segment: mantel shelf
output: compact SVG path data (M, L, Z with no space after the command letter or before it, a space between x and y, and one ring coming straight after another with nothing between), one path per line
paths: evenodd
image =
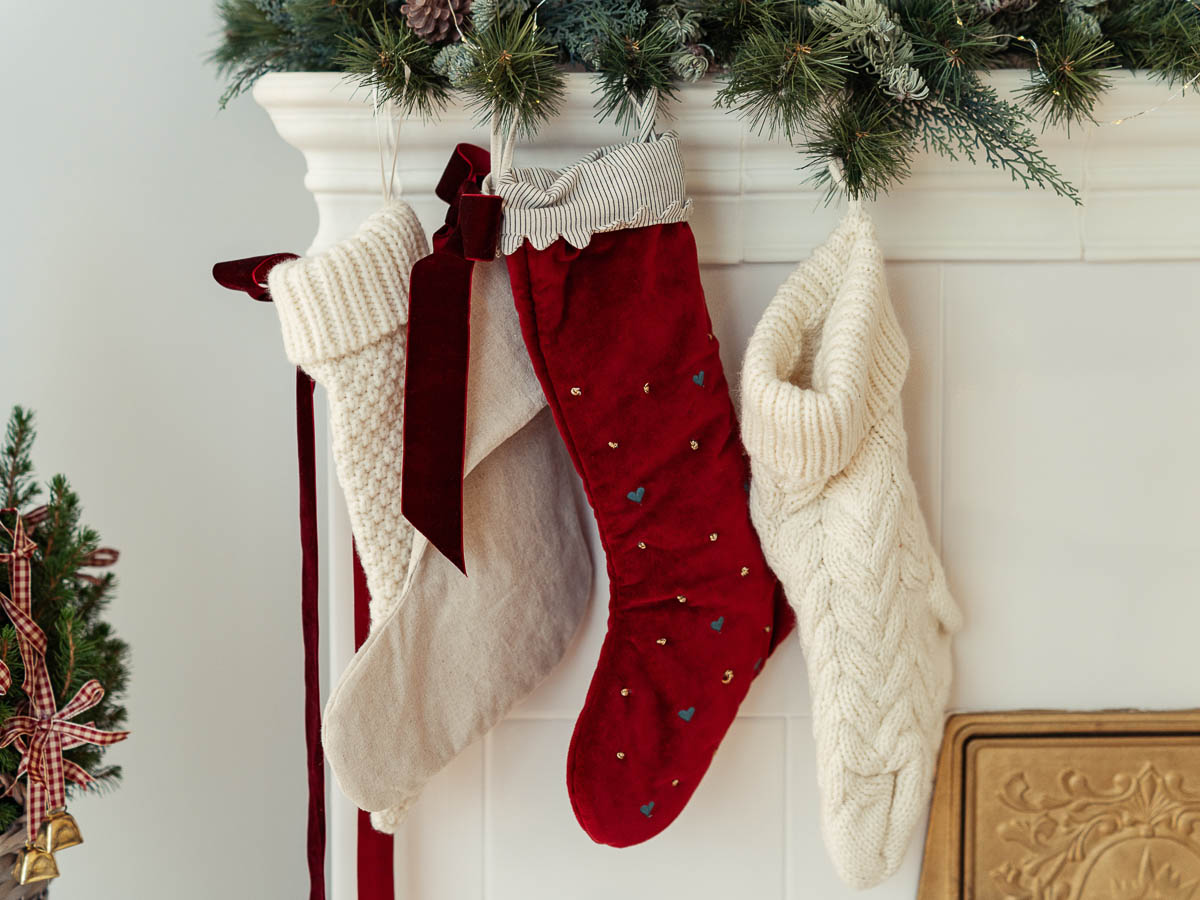
M900 260L1135 260L1200 258L1200 101L1191 95L1123 124L1041 134L1043 148L1082 193L1082 207L1042 190L1025 190L1002 171L928 155L920 156L907 183L873 205L887 257ZM754 135L736 115L712 107L717 87L711 80L683 87L670 126L680 133L696 210L692 220L703 263L795 261L827 236L840 210L804 181L803 158L790 146ZM304 154L308 167L306 185L321 206L327 199L361 195L364 216L378 203L380 188L379 153L369 94L335 73L268 74L257 83L253 96L269 113L281 136ZM467 109L455 105L434 124L410 120L401 125L398 172L405 194L428 226L440 223L444 208L432 192L450 151L459 140L487 144L487 136ZM598 145L623 139L615 125L594 121L591 75L571 74L562 114L543 129L534 143L518 147L518 163L562 167ZM1098 118L1104 123L1159 104L1172 92L1164 84L1121 72ZM1002 70L987 76L1003 94L1016 88L1029 74ZM340 238L321 229L313 249Z

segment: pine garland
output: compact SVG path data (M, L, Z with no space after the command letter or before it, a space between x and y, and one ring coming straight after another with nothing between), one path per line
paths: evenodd
M55 475L48 484L45 510L29 522L34 503L43 495L43 488L34 480L31 450L35 435L33 414L17 406L11 413L0 458L0 506L19 509L25 517L27 533L37 546L31 569L32 613L48 638L47 671L60 709L88 680L97 679L106 691L101 703L87 712L87 720L101 730L118 730L125 724L126 710L121 701L129 679L129 648L101 618L115 590L116 580L112 573L88 569L107 561L97 531L81 524L82 506L64 475ZM0 628L0 656L12 672L13 684L0 700L0 727L11 716L29 707L22 686L24 672L15 628L8 622ZM80 765L96 779L93 789L116 785L121 775L120 767L103 765L104 747L88 744L64 752L65 758ZM0 798L0 831L6 830L23 811L13 798ZM0 773L14 778L21 758L17 750L11 746L0 750ZM0 550L11 550L11 538L0 530ZM5 513L4 525L11 530L15 520ZM0 566L5 582L1 588L7 592L7 572ZM68 781L68 794L75 789Z
M989 163L1027 187L1043 187L1078 202L1078 194L1039 149L1035 128L1090 125L1116 68L1144 70L1171 85L1194 86L1200 75L1200 4L1193 0L538 0L475 0L459 34L439 45L428 44L409 27L398 0L218 0L225 35L213 58L229 80L223 103L271 71L343 71L410 113L432 118L460 91L485 120L515 121L528 136L554 114L563 94L562 70L585 68L599 73L597 113L628 127L638 101L653 88L664 105L679 84L714 74L723 82L716 103L743 116L754 130L789 140L809 159L812 179L855 196L874 195L903 182L918 151ZM1030 81L1010 100L1002 99L979 79L979 71L1001 67L1029 69ZM830 184L826 162L841 163L845 188Z

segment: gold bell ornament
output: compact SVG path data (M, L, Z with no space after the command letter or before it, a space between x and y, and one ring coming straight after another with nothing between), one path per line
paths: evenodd
M27 842L18 853L12 873L14 879L21 885L50 880L59 877L59 870L52 853L37 847Z
M34 848L53 854L64 849L82 844L83 838L75 820L63 807L51 811L47 819L41 823L34 844Z

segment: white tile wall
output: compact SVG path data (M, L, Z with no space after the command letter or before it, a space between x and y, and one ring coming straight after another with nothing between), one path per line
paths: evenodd
M1200 700L1193 665L1200 611L1200 477L1196 465L1200 434L1200 277L1196 264L947 265L945 272L944 549L951 584L967 606L970 626L959 643L958 703L969 707L1064 706L1068 707L1195 706Z
M1200 263L896 264L888 264L893 299L913 352L904 398L911 466L935 542L941 541L948 574L968 617L958 643L956 704L959 708L1193 706L1200 702L1194 660L1200 625L1200 410ZM772 659L688 809L672 827L648 844L619 851L591 843L574 821L564 785L565 754L605 628L607 586L599 571L590 618L560 667L508 720L434 781L397 844L399 897L409 900L741 900L837 900L855 893L841 885L821 846L806 677L799 648L791 642ZM749 333L790 265L705 266L704 280L726 367L734 375ZM919 834L902 871L882 887L854 896L892 900L914 897L921 856Z

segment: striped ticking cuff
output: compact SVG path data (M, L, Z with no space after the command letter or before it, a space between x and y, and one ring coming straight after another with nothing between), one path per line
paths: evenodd
M683 221L689 217L693 205L686 194L684 169L675 133L667 132L647 142L629 143L599 148L562 172L539 168L516 168L500 177L498 192L503 197L503 219L499 249L504 254L512 254L526 239L538 250L543 250L560 237L577 249L586 247L595 233Z

